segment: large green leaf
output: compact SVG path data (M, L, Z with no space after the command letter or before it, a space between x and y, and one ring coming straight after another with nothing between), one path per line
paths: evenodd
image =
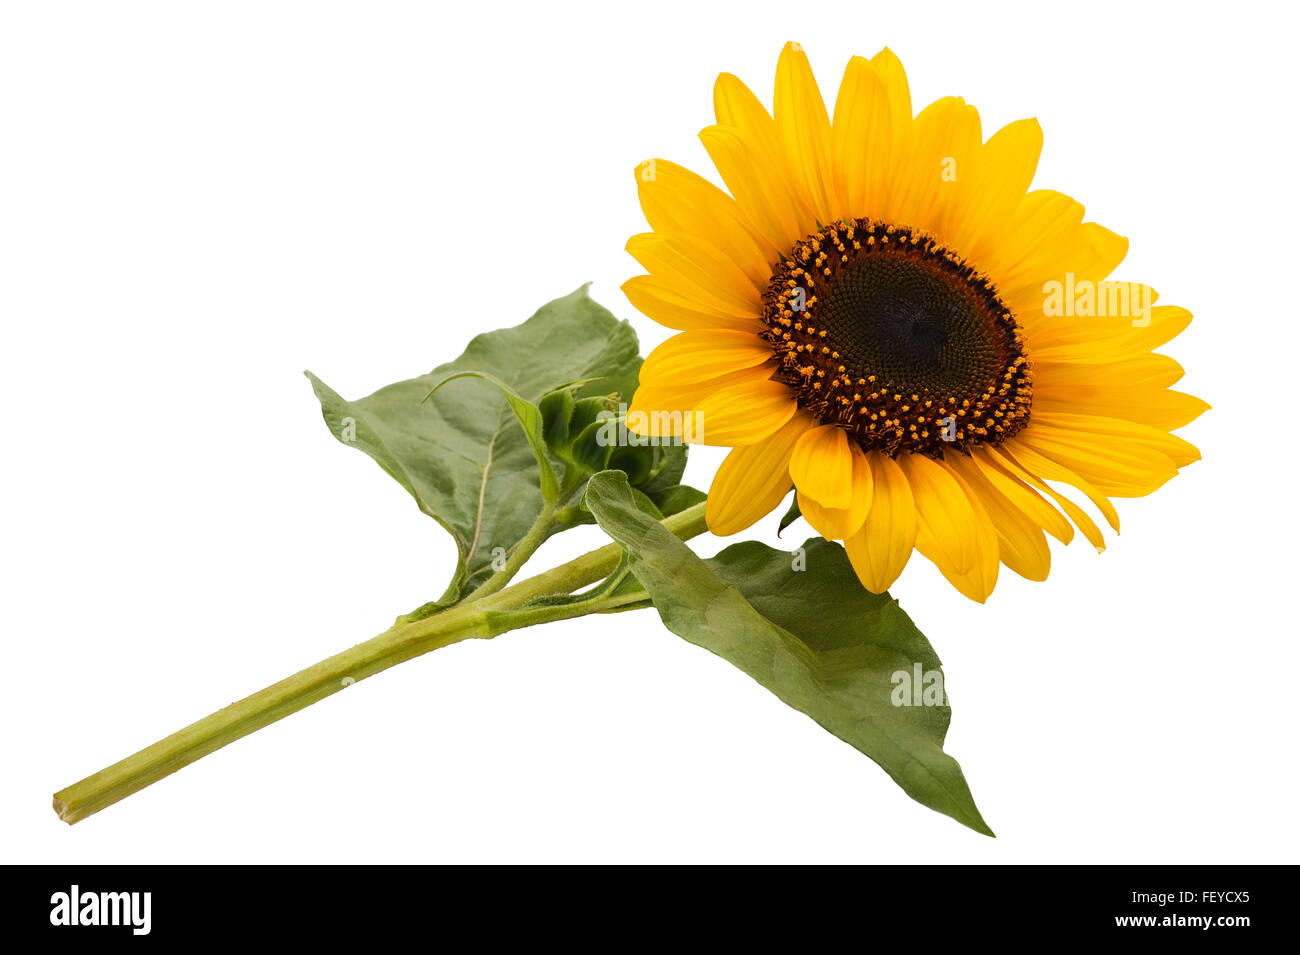
M859 583L840 545L817 538L804 543L799 559L755 542L732 545L711 560L701 560L681 541L636 506L623 474L605 471L589 480L585 501L602 528L631 554L631 573L648 594L669 630L729 661L786 702L877 762L912 798L984 834L993 835L977 809L958 763L941 749L951 715L948 705L894 705L897 674L940 673L940 662L932 647L890 596L870 594Z
M517 420L537 462L540 488L544 502L555 504L559 493L558 481L548 453L541 410L537 405L522 397L497 377L482 371L464 371L451 374L436 384L424 400L429 401L437 391L451 381L466 378L477 378L488 381L497 386Z
M576 382L574 398L614 395L630 401L641 361L636 335L628 323L620 321L589 297L585 287L546 305L522 325L476 336L460 357L419 377L392 384L365 398L348 402L308 371L328 427L337 439L368 454L412 495L421 510L452 533L458 552L458 571L442 602L449 602L490 574L495 547L509 553L537 519L543 505L536 448L538 437L530 411L515 398L534 406L548 393ZM490 376L492 380L470 377L448 382L425 401L433 387L467 371ZM685 448L665 448L679 474Z

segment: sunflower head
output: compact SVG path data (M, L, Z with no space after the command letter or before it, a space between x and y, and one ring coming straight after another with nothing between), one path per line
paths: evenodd
M1029 189L1041 148L1041 130L1034 119L1013 123L984 140L976 110L955 96L934 102L914 116L903 67L890 51L850 61L829 115L802 49L788 43L778 62L772 113L735 76L721 74L713 91L717 122L700 133L727 191L662 158L637 168L641 203L652 231L631 238L627 249L648 272L623 285L635 307L678 333L646 358L628 424L646 434L732 447L710 487L707 517L714 534L736 534L774 509L793 486L803 515L824 538L842 541L863 585L878 594L892 584L916 549L972 600L986 600L1003 564L1030 580L1046 579L1050 563L1046 534L1068 543L1077 528L1101 551L1102 531L1060 485L1083 493L1118 532L1112 498L1147 495L1200 455L1172 433L1209 406L1170 387L1183 373L1175 361L1152 351L1185 329L1191 317L1182 307L1156 306L1149 286L1107 280L1127 251L1127 240L1084 218L1083 206L1057 191Z

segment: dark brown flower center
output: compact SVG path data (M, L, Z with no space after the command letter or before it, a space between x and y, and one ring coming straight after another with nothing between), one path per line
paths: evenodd
M948 449L964 451L977 444L1000 444L1025 426L1031 406L1031 379L1020 327L991 284L967 263L923 233L866 219L830 226L800 242L776 269L764 301L765 336L780 360L774 376L796 391L799 405L822 422L841 425L864 450L905 451L940 457Z

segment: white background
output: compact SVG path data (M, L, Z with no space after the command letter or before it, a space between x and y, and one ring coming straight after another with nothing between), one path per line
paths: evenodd
M1266 3L1211 16L1186 5L704 4L7 3L0 26L0 297L3 319L3 668L0 859L26 862L469 861L1296 862L1295 771L1295 70L1291 35ZM893 591L942 655L955 714L948 742L998 840L982 837L912 802L873 764L719 660L666 632L652 612L568 622L442 650L374 678L230 747L73 828L55 819L49 794L211 711L376 632L444 587L452 544L371 461L330 438L302 369L354 398L455 356L474 333L514 323L583 282L651 346L667 334L631 309L618 286L639 269L621 247L643 225L633 181L636 162L660 155L713 176L695 132L711 122L711 84L719 70L735 71L769 103L777 54L787 38L804 44L829 99L848 57L892 46L908 70L916 106L955 92L980 107L986 133L1021 116L1038 116L1047 140L1036 184L1075 194L1093 218L1133 240L1117 278L1146 281L1198 317L1167 350L1189 370L1182 386L1215 406L1185 432L1205 457L1149 499L1119 502L1124 532L1101 557L1083 540L1055 549L1051 580L1031 585L1007 571L985 607L964 600L918 557ZM538 569L599 543L591 528L547 545ZM694 457L688 478L706 487L719 455ZM773 517L751 535L777 544Z

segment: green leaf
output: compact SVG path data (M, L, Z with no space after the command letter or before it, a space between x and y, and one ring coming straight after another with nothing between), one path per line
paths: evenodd
M520 396L504 382L495 376L485 372L465 371L449 375L434 385L423 400L427 401L447 383L457 379L472 377L487 381L497 386L515 415L533 451L538 465L541 493L546 503L555 504L558 498L559 488L554 469L548 456L542 414L538 406Z
M605 472L590 479L585 500L601 527L632 555L631 572L650 597L669 630L729 661L786 702L874 760L914 799L984 834L993 835L976 807L958 763L941 750L950 717L948 705L894 705L895 674L939 671L940 662L932 647L890 596L870 594L860 585L841 546L818 538L809 540L801 550L802 570L790 554L751 542L731 546L710 561L701 560L679 539L636 507L623 473Z
M469 379L422 401L435 385L452 375L470 371L492 376L530 404L566 384L587 381L574 392L575 399L614 394L631 397L641 360L634 331L590 298L585 287L548 304L523 324L476 336L460 357L420 377L392 384L365 398L348 402L308 371L328 427L340 442L364 451L412 495L421 511L440 523L453 536L458 552L457 573L438 605L448 604L490 574L494 547L511 551L535 521L544 502L533 445L515 421L516 413L498 385L486 380Z

